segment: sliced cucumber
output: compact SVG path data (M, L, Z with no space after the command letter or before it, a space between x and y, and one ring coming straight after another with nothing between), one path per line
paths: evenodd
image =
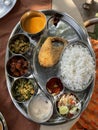
M69 110L67 106L60 106L59 109L60 114L63 115L68 114Z
M73 107L69 112L69 113L74 114L77 112L78 108L77 106Z

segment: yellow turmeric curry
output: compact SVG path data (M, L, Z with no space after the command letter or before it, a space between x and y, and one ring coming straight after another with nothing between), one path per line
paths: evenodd
M23 18L24 17L21 23L23 30L29 33L34 34L41 32L44 28L46 24L46 18L43 13L36 11L30 11L32 12L25 14L27 15L24 14Z

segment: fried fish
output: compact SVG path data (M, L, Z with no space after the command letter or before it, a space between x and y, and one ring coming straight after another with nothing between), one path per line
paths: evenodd
M48 37L42 45L39 52L38 57L39 62L41 66L46 67L51 67L57 63L59 59L63 49L66 44L67 46L67 41L62 38L58 37Z

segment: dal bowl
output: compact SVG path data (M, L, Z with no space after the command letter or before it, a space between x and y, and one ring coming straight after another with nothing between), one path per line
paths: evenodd
M30 11L29 11L23 14L20 20L20 24L23 31L27 33L35 36L35 35L40 33L45 29L47 21L46 18L47 17L43 14L45 13L39 12L41 11L32 10Z

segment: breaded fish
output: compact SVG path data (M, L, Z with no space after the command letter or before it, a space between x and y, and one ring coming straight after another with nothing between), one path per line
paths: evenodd
M67 41L59 37L48 37L42 45L39 52L38 57L39 62L41 66L46 67L51 67L57 63L59 59L61 54L64 47L67 43Z

